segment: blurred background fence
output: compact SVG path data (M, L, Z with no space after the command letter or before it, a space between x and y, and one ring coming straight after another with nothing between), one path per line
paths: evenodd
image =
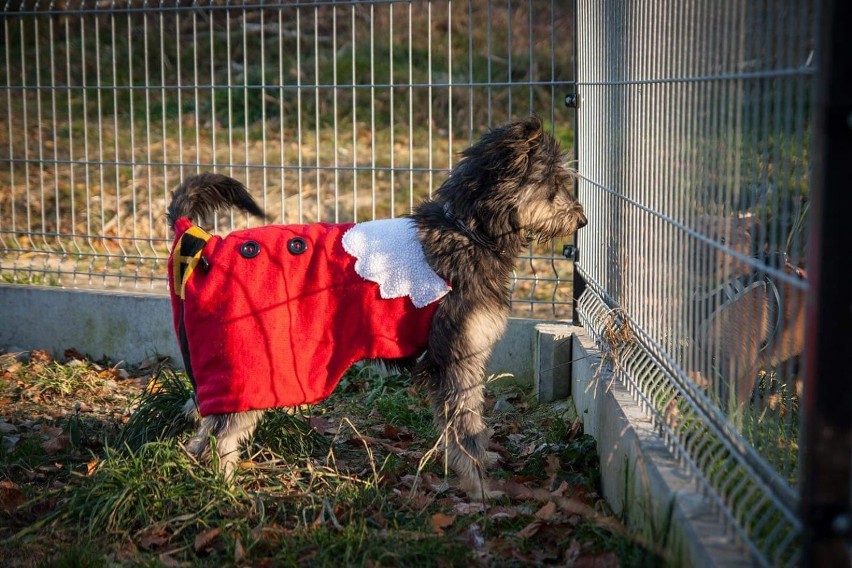
M130 288L164 292L168 237L163 215L169 192L186 176L211 169L242 179L277 223L346 222L403 215L440 185L463 149L493 125L537 112L568 149L573 147L573 114L560 103L573 76L571 7L559 2L339 2L233 3L37 1L7 2L1 16L5 74L0 80L0 106L5 125L0 133L0 269L5 280L62 285ZM572 265L561 256L562 242L535 248L519 263L513 283L514 315L570 316ZM245 218L219 219L217 231L245 225Z

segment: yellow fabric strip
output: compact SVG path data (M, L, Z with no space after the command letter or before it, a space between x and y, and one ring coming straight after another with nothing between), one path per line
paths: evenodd
M173 257L174 282L177 288L176 293L181 299L185 299L185 291L186 285L195 268L201 260L204 245L212 236L199 227L193 225L182 235L180 240L175 249ZM183 253L186 244L192 254L184 255ZM189 239L197 239L196 243Z

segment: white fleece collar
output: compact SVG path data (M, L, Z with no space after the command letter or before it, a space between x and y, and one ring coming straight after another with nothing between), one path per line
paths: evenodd
M417 227L411 218L398 218L394 219L371 221L357 224L347 231L341 240L345 251L356 259L355 272L365 279L379 284L381 298L390 299L409 296L416 308L422 308L440 299L450 291L451 287L427 265L422 247L417 238Z

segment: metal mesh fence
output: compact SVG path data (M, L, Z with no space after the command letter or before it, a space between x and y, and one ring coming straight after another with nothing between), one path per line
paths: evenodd
M4 125L0 135L0 267L5 280L76 286L121 287L165 291L165 263L169 241L163 215L169 192L186 176L212 169L241 179L278 223L358 221L403 215L440 185L460 153L488 127L536 112L568 149L573 148L573 114L561 104L573 71L570 6L555 1L407 2L176 3L67 1L62 3L33 1L7 2L0 16L5 71L0 79L0 109ZM513 286L514 314L550 317L570 315L572 264L561 256L561 242L535 248L518 264ZM225 231L248 223L242 217L218 219L217 230Z
M594 222L578 235L582 261L577 268L589 287L578 303L582 322L607 345L616 372L655 419L674 452L693 470L729 525L762 564L795 565L800 527L797 519L799 358L803 350L809 184L810 118L815 2L685 1L637 2L578 1L579 195Z

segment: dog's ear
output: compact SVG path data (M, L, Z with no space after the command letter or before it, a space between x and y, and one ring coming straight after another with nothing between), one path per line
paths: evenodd
M531 156L544 139L544 132L543 125L538 116L532 115L529 119L512 123L508 127L508 134L504 139L507 148L512 153L509 168L513 175L519 179L526 173L531 162Z
M544 129L542 121L537 115L533 114L526 120L521 123L525 131L525 138L532 144L540 142L544 135Z

